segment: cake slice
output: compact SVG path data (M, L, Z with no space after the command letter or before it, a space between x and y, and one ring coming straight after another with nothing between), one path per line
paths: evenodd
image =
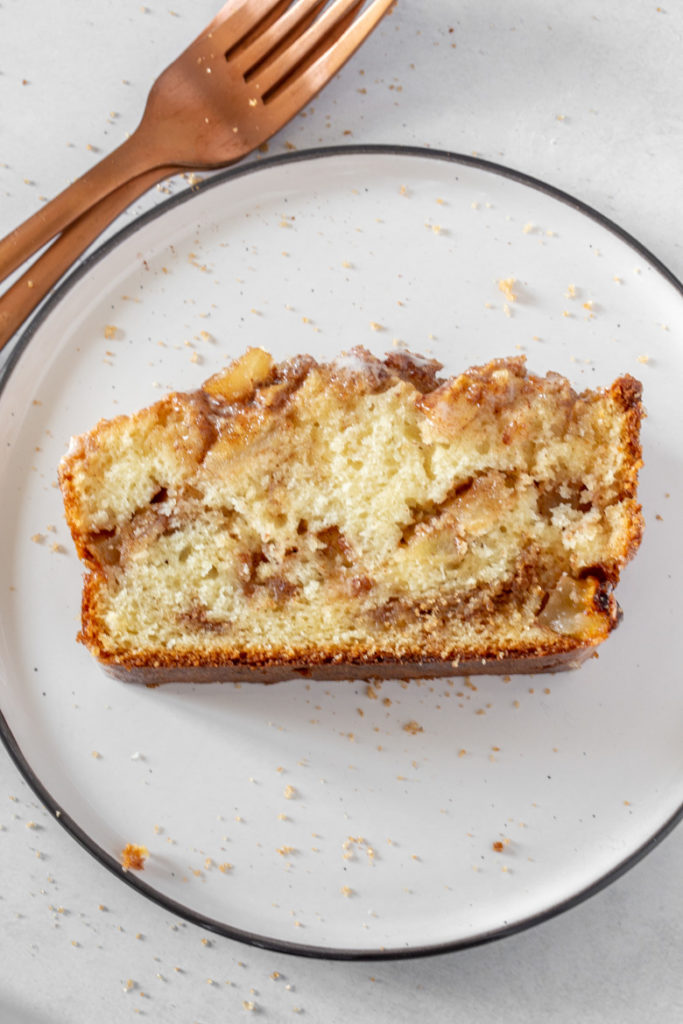
M577 393L560 375L532 376L521 358L501 359L442 380L440 363L398 351L381 360L360 348L322 365L304 354L277 366L266 351L250 348L243 357L190 393L174 393L139 413L101 422L89 433L74 439L59 468L66 515L79 556L86 565L80 639L107 670L126 680L277 680L293 677L415 677L486 672L543 671L579 665L609 634L621 616L612 590L640 541L643 523L636 495L640 449L641 384L626 375L605 389Z

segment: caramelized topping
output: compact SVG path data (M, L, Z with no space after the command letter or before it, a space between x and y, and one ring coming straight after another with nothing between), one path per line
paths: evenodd
M217 396L227 402L234 402L243 401L252 395L257 387L265 382L270 376L274 366L272 358L269 353L259 348L249 348L242 357L234 362L226 369L208 379L203 386L203 391L212 396Z

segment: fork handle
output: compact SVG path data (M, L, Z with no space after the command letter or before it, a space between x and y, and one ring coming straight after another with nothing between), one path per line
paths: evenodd
M63 232L60 236L0 298L0 351L54 285L107 226L135 200L160 180L181 172L179 168L161 167L146 172L116 189L85 212Z
M149 137L138 128L128 139L0 241L0 282L88 209L115 189L148 170L163 163L163 156L159 158L149 144Z

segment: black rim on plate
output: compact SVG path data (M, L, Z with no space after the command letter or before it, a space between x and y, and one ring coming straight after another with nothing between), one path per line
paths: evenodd
M683 805L644 843L602 876L572 896L525 918L465 939L413 947L365 949L329 948L278 940L240 929L197 912L161 893L132 873L123 871L121 864L99 846L57 802L34 772L19 746L4 715L0 711L0 736L11 758L30 787L46 808L76 841L102 865L135 890L165 910L202 928L249 945L278 952L326 960L386 960L424 957L470 948L512 935L552 918L586 900L616 880L655 848L683 818ZM392 156L428 159L477 169L512 180L546 195L574 209L618 237L643 258L683 297L683 284L661 261L636 239L606 216L565 192L525 173L476 157L446 151L396 145L352 145L316 148L264 159L223 171L173 196L141 215L116 233L80 263L46 300L16 343L0 375L0 399L19 360L38 329L73 286L96 264L139 229L168 210L232 179L258 173L274 166L341 156Z

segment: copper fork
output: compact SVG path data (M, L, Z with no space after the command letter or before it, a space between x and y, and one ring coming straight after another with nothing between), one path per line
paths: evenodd
M230 0L201 34L161 75L151 88L140 125L125 142L0 242L0 281L96 203L126 183L138 178L141 192L169 173L169 168L208 169L228 165L254 150L290 120L333 77L389 9L395 0L375 0L366 6L363 0L287 0L245 0L238 6ZM157 177L144 180L141 175L155 170Z

